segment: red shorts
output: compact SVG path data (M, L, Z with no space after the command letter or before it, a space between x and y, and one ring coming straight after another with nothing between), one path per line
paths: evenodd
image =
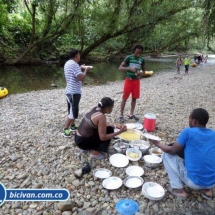
M123 95L123 99L128 99L130 95L131 92L132 95L132 99L138 99L140 96L140 79L134 79L132 80L128 78L126 78L124 84Z

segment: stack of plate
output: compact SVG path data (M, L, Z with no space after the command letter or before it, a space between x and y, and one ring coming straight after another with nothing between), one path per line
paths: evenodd
M164 197L165 193L164 188L160 185L154 182L147 182L143 184L142 188L142 192L144 196L151 200L155 200L156 201L160 200Z

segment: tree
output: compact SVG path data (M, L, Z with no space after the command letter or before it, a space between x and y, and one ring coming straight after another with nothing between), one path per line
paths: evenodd
M214 1L206 0L204 2L204 8L205 10L202 22L203 26L204 32L206 35L207 41L207 45L208 49L214 53L215 53L215 49L210 45L214 45L213 40L213 39L215 32L215 3Z
M12 61L12 65L17 63L26 56L35 52L40 49L43 45L47 43L51 44L61 36L68 32L71 22L75 22L75 17L80 15L80 4L86 2L83 0L45 0L47 1L39 0L24 0L24 4L26 8L22 13L22 15L28 12L26 19L30 19L29 20L31 24L30 37L24 51L17 57Z

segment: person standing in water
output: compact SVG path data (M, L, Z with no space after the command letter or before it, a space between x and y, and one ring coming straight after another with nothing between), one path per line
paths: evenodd
M136 45L133 49L133 54L127 56L121 64L119 68L120 71L125 71L126 73L126 78L124 82L124 86L122 99L120 111L120 115L119 119L120 123L124 123L124 110L126 103L126 102L129 97L132 93L132 97L130 113L128 117L130 119L139 120L139 118L138 117L134 115L135 105L136 107L136 101L140 96L140 76L142 76L145 72L145 61L143 57L141 57L141 55L143 51L143 46L141 45Z

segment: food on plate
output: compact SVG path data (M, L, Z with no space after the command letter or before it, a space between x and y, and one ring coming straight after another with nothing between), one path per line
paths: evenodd
M141 135L137 133L132 133L127 131L122 133L119 135L120 138L128 141L137 140L139 140L141 137Z
M134 158L134 159L139 157L139 153L131 152L129 152L128 155L130 158Z

